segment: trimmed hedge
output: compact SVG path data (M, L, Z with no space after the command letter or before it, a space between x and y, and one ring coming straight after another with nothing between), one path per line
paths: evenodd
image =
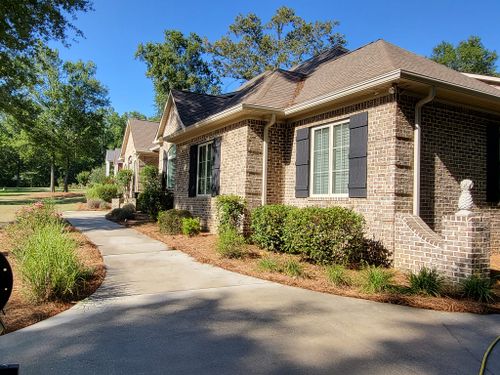
M112 199L118 197L118 186L114 184L96 184L86 190L86 197L87 201L94 199L100 199L106 202L110 203Z
M335 263L342 264L349 263L353 255L360 250L363 234L363 227L364 221L362 216L351 210L341 207L319 208L313 207L289 209L283 230L283 249L287 252L296 254L301 253L313 261L320 264L330 264Z
M266 205L255 208L251 215L251 226L252 234L251 238L253 242L262 248L272 251L282 251L284 241L283 237L285 221L288 214L293 208L285 205Z
M174 235L182 233L182 220L185 218L192 218L192 214L186 210L171 209L169 210L159 212L157 221L159 226L160 232L162 233Z
M112 220L117 221L121 221L133 219L135 216L135 212L136 212L135 208L133 204L125 204L123 207L114 209L106 215L106 218Z
M362 216L349 209L338 207L321 208L315 207L300 208L282 205L265 205L253 210L251 218L252 240L262 248L272 251L278 251L296 254L302 254L313 262L321 264L341 264L358 266L367 264L385 267L390 265L390 252L379 242L363 238L364 220Z

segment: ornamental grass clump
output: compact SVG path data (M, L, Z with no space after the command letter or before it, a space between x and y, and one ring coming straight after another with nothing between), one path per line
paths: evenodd
M362 285L361 285L363 292L372 294L377 293L385 292L391 289L393 286L394 271L390 270L384 268L372 266L370 266L362 271Z
M343 287L350 286L352 282L349 276L348 276L346 268L342 265L335 264L326 268L326 272L328 280L334 285L338 287Z
M19 247L13 252L18 264L26 293L31 299L37 302L57 300L66 300L76 297L86 279L91 275L91 271L86 269L78 259L76 253L77 243L69 235L62 223L52 223L35 229Z
M443 288L444 278L434 269L430 269L423 266L417 274L412 272L408 275L408 279L410 286L410 292L416 294L420 294L434 296L439 296Z
M285 274L292 277L300 277L304 275L304 270L302 265L294 259L287 259L283 264L280 268L281 268L280 271Z
M263 271L272 272L278 272L279 270L279 266L276 260L272 258L268 257L263 257L265 258L260 259L258 263L258 266L259 270Z
M491 303L495 301L495 296L492 289L492 283L489 279L481 277L477 275L471 275L461 282L460 289L463 297L473 299L477 301L487 303Z

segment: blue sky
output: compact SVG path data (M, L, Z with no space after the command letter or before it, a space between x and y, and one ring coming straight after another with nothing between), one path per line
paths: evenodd
M139 43L163 40L163 30L176 29L186 33L195 32L214 41L225 33L237 14L255 12L266 22L279 6L285 5L294 8L297 14L310 21L332 19L340 21L338 31L346 35L348 49L353 49L374 40L382 38L418 54L429 55L435 45L444 40L456 43L472 34L480 36L487 47L500 53L500 0L490 0L474 2L458 0L383 1L318 1L314 0L298 1L205 0L161 1L147 0L94 0L94 11L80 15L74 24L84 32L86 39L80 39L67 49L57 44L51 45L60 49L61 58L68 60L93 60L97 65L99 78L108 88L112 104L119 113L134 110L150 115L154 114L152 82L145 76L145 64L135 59L134 54Z

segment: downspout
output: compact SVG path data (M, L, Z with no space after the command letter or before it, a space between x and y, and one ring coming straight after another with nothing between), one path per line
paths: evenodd
M262 205L265 205L267 201L267 183L268 161L268 155L269 133L269 128L276 124L276 114L272 114L271 118L268 123L264 126L263 137L263 150L262 155L263 153L262 166L262 192L261 201Z
M415 116L414 139L414 167L413 190L414 191L413 198L413 215L418 216L420 215L420 194L421 156L421 110L424 105L428 103L434 99L436 94L436 90L435 86L431 86L430 90L427 96L416 103L415 108Z

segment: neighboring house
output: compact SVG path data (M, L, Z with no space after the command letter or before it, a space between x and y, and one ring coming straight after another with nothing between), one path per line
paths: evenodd
M121 168L122 170L123 163L120 159L121 149L119 148L115 148L117 149L110 150L106 150L105 163L105 172L106 176L116 176L116 175Z
M474 180L473 195L477 212L490 213L493 221L491 243L496 249L500 243L499 161L500 90L382 40L378 40L353 51L338 47L325 52L289 70L274 69L257 76L232 93L218 96L205 95L173 90L168 98L155 141L160 147L160 168L168 174L168 165L175 166L174 200L176 208L186 209L201 217L210 230L214 230L215 216L214 196L221 194L238 194L246 199L250 209L262 204L282 203L298 206L327 206L338 205L354 209L365 217L369 236L382 241L388 248L397 252L397 222L400 214L421 217L429 228L440 234L443 216L455 213L462 179ZM170 150L175 150L173 162L165 162Z
M474 78L483 82L495 88L500 90L500 77L496 77L484 75L468 73L463 73L463 74L472 78Z
M144 120L132 119L128 120L121 149L120 158L123 163L123 168L130 169L134 172L131 184L131 190L135 193L140 192L140 170L146 165L158 165L158 150L151 150L154 146L153 141L157 132L159 123Z

